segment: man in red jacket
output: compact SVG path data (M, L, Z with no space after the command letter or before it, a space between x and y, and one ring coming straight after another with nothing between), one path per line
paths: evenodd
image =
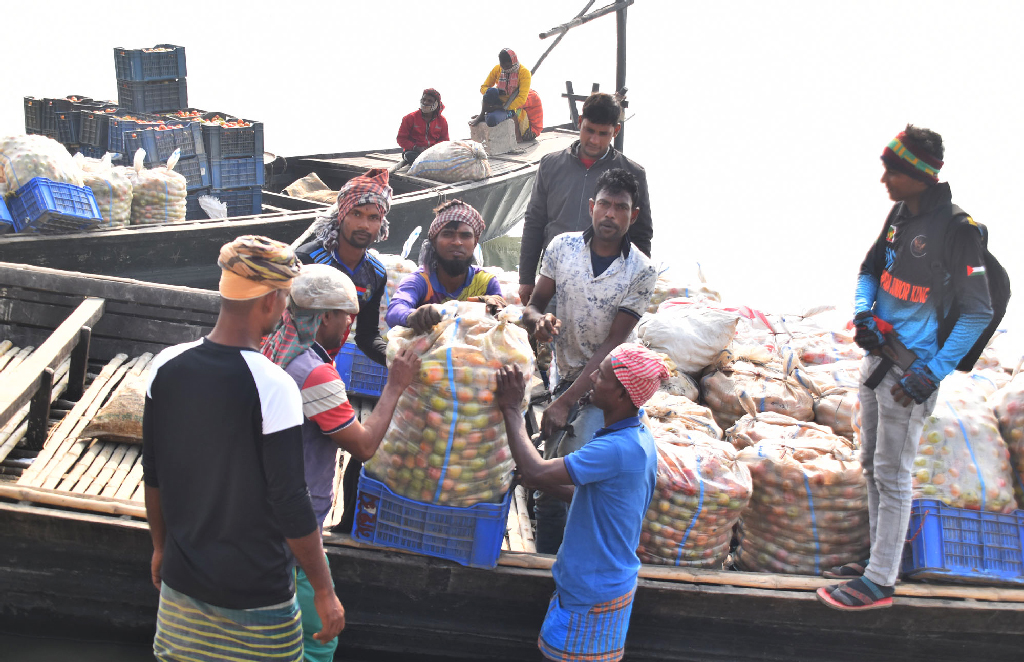
M420 100L420 109L404 116L397 137L397 142L403 150L403 159L405 163L411 165L424 150L440 142L448 141L449 137L447 121L441 114L444 108L440 95L435 89L429 88L424 90Z

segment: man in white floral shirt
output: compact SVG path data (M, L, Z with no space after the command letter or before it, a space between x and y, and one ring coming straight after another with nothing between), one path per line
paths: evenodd
M648 257L631 245L628 231L640 214L638 185L634 176L624 169L613 169L601 174L589 204L592 226L583 232L565 233L554 238L545 251L537 284L524 314L523 322L539 342L553 341L556 374L553 403L544 411L541 426L546 443L545 454L549 457L562 457L584 446L604 424L602 412L589 403L577 404L592 388L591 375L613 348L633 338L636 324L648 306L658 274ZM572 496L539 493L537 500L537 552L555 554L560 546L568 505L558 498ZM553 297L558 316L543 313ZM557 446L551 442L562 429L568 431Z

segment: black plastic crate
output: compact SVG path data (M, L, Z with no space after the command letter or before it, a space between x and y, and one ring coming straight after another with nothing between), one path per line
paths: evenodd
M44 99L37 99L33 97L25 96L24 101L25 125L26 133L39 134L43 132L43 123Z
M168 44L159 44L153 48L137 49L114 48L114 55L116 79L120 81L154 81L182 79L186 77L185 47Z
M201 121L208 111L194 108L182 108L171 111L161 113L161 118L179 121Z
M107 150L105 147L98 147L85 144L80 144L78 148L78 152L82 153L85 157L100 159L106 154Z
M206 143L206 152L211 159L217 159L244 157L262 157L264 150L264 130L263 123L254 121L231 118L225 124L206 122L203 128L204 139ZM239 126L243 123L250 126ZM207 114L208 118L214 114Z
M226 159L210 159L210 169L213 188L221 190L257 186L261 187L264 183L264 164L262 154L258 157L253 157Z
M58 114L69 113L72 111L72 102L67 99L43 99L43 109L42 134L59 141L58 124L57 118Z
M210 195L217 198L227 206L228 217L233 217L255 215L262 213L262 189L257 186L230 190L213 189Z
M134 156L137 149L142 148L146 150L145 164L150 165L166 162L176 149L180 151L180 158L187 158L205 154L202 126L199 122L178 122L168 121L163 125L138 127L135 131L125 132L123 137L126 156Z
M77 145L79 141L77 124L75 121L75 114L72 110L65 112L58 112L54 114L55 119L56 139L61 143L65 145Z
M109 119L116 111L116 106L114 111L110 112L102 110L80 111L80 124L79 139L82 144L106 150L108 146L109 126Z
M205 155L201 155L192 157L179 159L173 171L180 173L186 178L188 191L192 191L203 188L209 188L211 184L211 177L210 172Z
M130 81L119 80L117 84L118 90L118 105L122 108L130 111L144 113L155 113L174 110L188 107L186 79L150 82Z

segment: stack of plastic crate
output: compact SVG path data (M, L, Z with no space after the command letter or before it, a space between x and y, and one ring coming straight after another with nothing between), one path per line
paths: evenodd
M114 48L114 55L118 94L118 106L126 110L138 113L159 113L187 107L186 64L184 47L167 44L159 44L151 48L137 49Z
M203 135L210 164L212 195L227 205L229 217L253 215L262 213L262 187L264 183L264 131L262 122L242 119L224 113L210 112L203 115Z

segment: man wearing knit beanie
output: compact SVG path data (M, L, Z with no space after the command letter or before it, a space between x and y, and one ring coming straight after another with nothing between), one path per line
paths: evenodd
M951 201L950 185L937 181L944 153L941 135L909 124L905 130L888 143L881 156L885 171L881 180L894 204L878 237L862 263L856 289L854 321L858 345L869 352L861 367L862 383L859 394L862 414L861 459L868 487L870 559L826 570L825 576L849 581L817 590L818 600L835 609L849 611L883 608L891 605L910 515L912 491L911 471L925 418L933 412L941 380L953 371L974 345L993 317L985 266L985 231ZM961 313L951 329L944 329L947 313L955 308Z
M615 347L590 376L593 386L589 400L603 412L604 425L589 443L567 456L544 460L528 439L520 407L525 389L524 377L517 367L504 367L497 376L497 401L504 418L510 448L524 483L571 501L564 536L552 572L556 587L537 643L543 655L552 660L598 659L613 662L622 658L640 563L636 555L643 519L652 498L656 480L657 456L652 434L641 421L642 407L669 375L664 362L657 354L639 344L627 343Z

